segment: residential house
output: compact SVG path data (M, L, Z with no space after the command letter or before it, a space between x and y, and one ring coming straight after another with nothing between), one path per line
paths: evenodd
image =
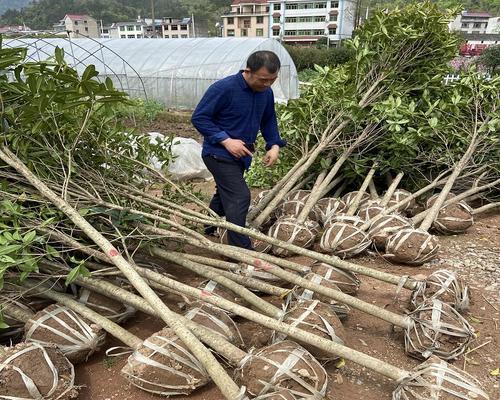
M477 33L469 34L465 33L464 36L465 42L461 45L459 53L463 56L470 57L481 55L482 53L487 47L500 45L500 33Z
M18 36L32 33L31 29L25 25L3 25L5 26L0 26L0 34L7 36Z
M486 33L488 28L488 24L491 17L489 13L485 12L469 11L462 11L449 25L450 30L460 31L466 33L473 34L477 34Z
M178 38L187 38L194 37L192 19L190 18L177 19L171 18L163 18L161 23L162 31L161 37L168 39L171 38L175 39Z
M130 22L120 22L114 23L111 27L109 31L110 38L129 39L139 39L145 37L145 29L146 24L141 21L134 21Z
M350 0L269 0L270 9L269 32L271 37L281 40L286 43L306 45L313 45L318 39L326 37L331 46L336 46L340 41L351 37L354 29L356 1Z
M54 31L60 33L67 32L70 38L78 38L87 37L96 38L100 37L99 29L97 23L95 19L88 15L67 14L58 24L54 24L53 27Z
M227 14L221 16L223 23L223 29L222 33L224 37L269 37L269 5L267 0L233 0L231 7L231 11Z

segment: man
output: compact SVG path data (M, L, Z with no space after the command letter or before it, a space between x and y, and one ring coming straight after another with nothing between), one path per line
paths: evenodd
M246 69L218 81L210 86L193 113L192 120L193 125L204 137L202 157L205 164L214 177L216 185L216 191L210 203L210 208L220 216L225 216L227 221L243 227L246 225L246 218L251 199L249 190L243 176L245 171L250 167L257 134L260 130L266 142L266 154L263 160L264 164L270 168L279 158L279 149L285 145L279 134L274 106L274 98L271 86L277 78L281 63L275 53L268 51L257 51L248 57ZM228 241L230 245L251 249L252 245L248 236L228 231ZM215 227L206 227L206 234L213 234Z

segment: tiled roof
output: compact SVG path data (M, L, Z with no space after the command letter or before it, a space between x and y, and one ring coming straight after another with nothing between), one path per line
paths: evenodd
M65 17L65 18L69 18L73 20L82 20L91 18L93 18L88 15L69 14L68 13Z
M268 3L268 0L233 0L232 5L245 4L264 4Z
M488 18L492 16L487 12L472 12L464 11L462 14L462 16L467 17L483 17Z

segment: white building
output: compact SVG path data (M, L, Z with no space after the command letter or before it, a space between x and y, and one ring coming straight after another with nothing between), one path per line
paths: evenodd
M136 21L132 22L121 22L115 23L111 26L109 30L109 34L110 38L129 39L139 39L144 37L144 28L146 24L143 22L139 22Z
M85 37L98 38L100 35L96 20L88 15L67 14L59 23L53 25L53 31L61 33L67 32L71 38L80 38Z
M491 34L499 34L500 32L500 17L493 17L488 20L488 24L486 29L486 33Z
M270 8L269 36L273 38L280 39L286 43L291 43L308 45L313 44L319 39L326 36L332 46L336 46L340 41L351 37L354 26L356 1L350 0L269 0Z
M172 18L163 18L161 23L162 31L162 38L188 38L193 37L193 29L192 22L191 18L176 19Z
M484 12L474 12L464 11L456 17L449 25L450 30L460 31L466 33L473 34L486 33L488 29L489 21L491 17L490 13Z

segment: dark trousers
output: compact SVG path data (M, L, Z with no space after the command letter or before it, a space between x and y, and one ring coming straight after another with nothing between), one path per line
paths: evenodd
M227 159L217 156L209 155L203 157L203 161L215 179L216 187L216 191L210 203L209 207L220 216L225 216L227 221L242 227L246 227L246 219L251 198L249 189L243 177L244 172L244 168L243 164L237 161ZM228 243L233 246L252 249L252 245L248 236L231 231L228 231ZM207 227L206 232L210 232L210 227Z

